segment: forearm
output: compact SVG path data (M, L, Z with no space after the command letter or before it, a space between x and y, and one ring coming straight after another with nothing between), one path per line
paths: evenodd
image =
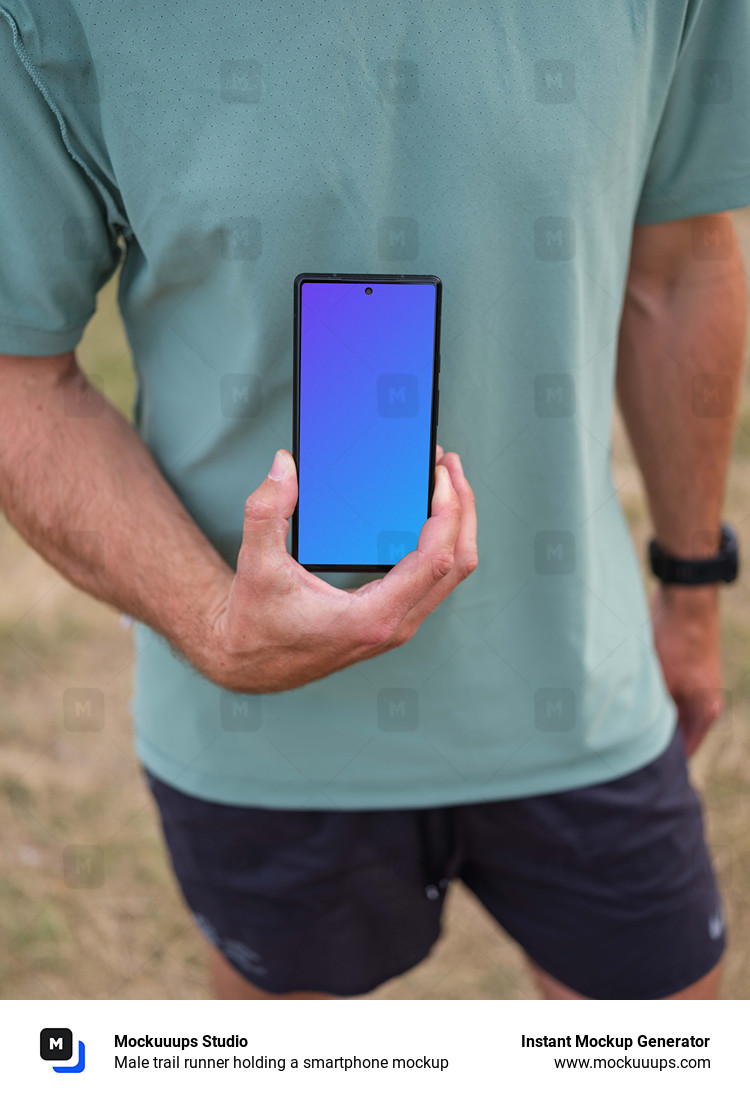
M688 259L674 279L631 275L621 324L616 388L622 414L643 478L656 539L664 549L680 557L704 557L716 553L732 438L740 392L746 321L746 291L736 242L731 259L711 261Z
M180 503L136 432L110 404L96 396L97 416L71 416L69 410L79 408L89 385L71 355L65 364L58 358L50 360L3 357L0 369L0 503L10 521L42 556L78 587L155 628L199 667L207 649L206 632L211 610L234 575Z

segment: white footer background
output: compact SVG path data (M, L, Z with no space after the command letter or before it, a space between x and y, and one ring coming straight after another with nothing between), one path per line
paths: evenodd
M458 1098L468 1095L573 1098L648 1100L674 1093L682 1100L704 1099L719 1088L731 1096L746 1092L750 1047L748 1002L351 1001L261 1002L167 1001L0 1001L0 1039L3 1093L7 1096L141 1099L173 1093L181 1098L290 1097L302 1093L316 1097L398 1098L416 1095ZM199 1046L176 1052L182 1057L230 1058L228 1069L156 1069L152 1059L175 1054L173 1048L115 1048L115 1035L197 1037ZM82 1074L57 1074L39 1055L40 1030L64 1026L86 1045L86 1068ZM708 1058L711 1068L554 1068L555 1057L624 1058ZM389 1059L388 1069L303 1069L303 1059L350 1057ZM699 1048L638 1047L638 1036L709 1037L707 1046ZM575 1048L578 1035L632 1037L632 1047ZM571 1049L521 1048L521 1036L572 1036ZM234 1055L243 1059L262 1056L286 1059L286 1069L232 1069ZM390 1069L392 1058L419 1058L448 1059L447 1069ZM203 1035L246 1037L248 1046L232 1048L203 1047ZM149 1057L149 1069L115 1069L115 1057ZM299 1058L300 1068L290 1068L291 1058Z

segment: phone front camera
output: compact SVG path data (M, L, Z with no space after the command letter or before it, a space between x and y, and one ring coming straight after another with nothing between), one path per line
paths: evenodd
M368 295L372 294L372 288L370 287L366 287L365 289L365 293Z

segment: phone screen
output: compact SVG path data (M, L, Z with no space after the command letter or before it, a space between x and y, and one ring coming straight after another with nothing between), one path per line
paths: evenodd
M296 560L310 568L387 569L416 547L420 529L428 517L434 465L433 404L437 394L438 280L423 283L383 282L302 281L298 291L298 323L296 429L299 499L296 520Z

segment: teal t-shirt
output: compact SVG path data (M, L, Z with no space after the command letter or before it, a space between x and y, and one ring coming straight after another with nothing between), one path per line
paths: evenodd
M606 781L644 765L666 747L677 717L655 654L641 574L609 465L617 339L633 227L750 204L750 7L747 0L465 0L194 2L103 5L100 0L0 0L0 354L55 354L75 347L124 248L120 303L138 374L136 426L191 515L231 562L238 548L245 497L264 479L276 448L291 444L292 286L299 272L427 273L443 279L440 443L459 453L477 497L480 566L425 622L408 645L296 690L264 696L227 694L201 677L154 633L139 624L133 712L138 756L157 776L185 791L222 802L316 809L407 807L518 797ZM367 578L329 574L328 582L352 586ZM694 262L711 259L711 241Z

